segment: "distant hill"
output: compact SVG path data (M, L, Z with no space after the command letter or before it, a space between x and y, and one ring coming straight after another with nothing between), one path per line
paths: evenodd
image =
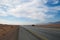
M37 27L41 27L50 28L60 28L60 21L56 22L51 22L46 24L38 25L37 26Z
M52 24L60 24L60 21L56 22L49 23Z

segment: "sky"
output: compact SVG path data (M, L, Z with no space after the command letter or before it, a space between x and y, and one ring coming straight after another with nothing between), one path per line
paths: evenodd
M52 22L60 21L60 0L0 0L0 24L11 24L16 25L14 24L19 25L23 25L36 24L40 24Z

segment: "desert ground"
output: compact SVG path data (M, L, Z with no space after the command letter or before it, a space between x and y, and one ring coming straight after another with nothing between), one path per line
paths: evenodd
M0 24L0 40L17 40L18 28L18 26L16 25L10 25Z

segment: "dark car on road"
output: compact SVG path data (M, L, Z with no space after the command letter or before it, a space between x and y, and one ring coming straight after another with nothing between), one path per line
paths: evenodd
M36 25L31 25L34 26Z

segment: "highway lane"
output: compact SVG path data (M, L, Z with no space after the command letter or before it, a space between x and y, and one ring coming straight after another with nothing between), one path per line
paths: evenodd
M20 26L19 35L19 40L41 40L39 39L34 36L29 32L23 28L21 27Z
M53 28L41 28L41 27L34 27L34 26L21 26L22 28L24 28L30 31L30 32L33 32L33 34L35 35L35 34L40 37L40 40L43 39L43 40L60 40L60 29L58 30L58 29L53 29ZM35 40L39 40L38 38L37 38L32 35L32 36L29 37L32 37L32 39L31 40L33 40L33 37L36 38ZM28 33L28 35L32 33ZM22 33L20 34L22 36ZM26 33L26 32L24 31ZM24 29L23 29L24 30ZM24 35L23 35L24 36ZM32 36L33 36L33 37ZM22 37L23 38L23 37ZM29 38L28 39L29 39Z

